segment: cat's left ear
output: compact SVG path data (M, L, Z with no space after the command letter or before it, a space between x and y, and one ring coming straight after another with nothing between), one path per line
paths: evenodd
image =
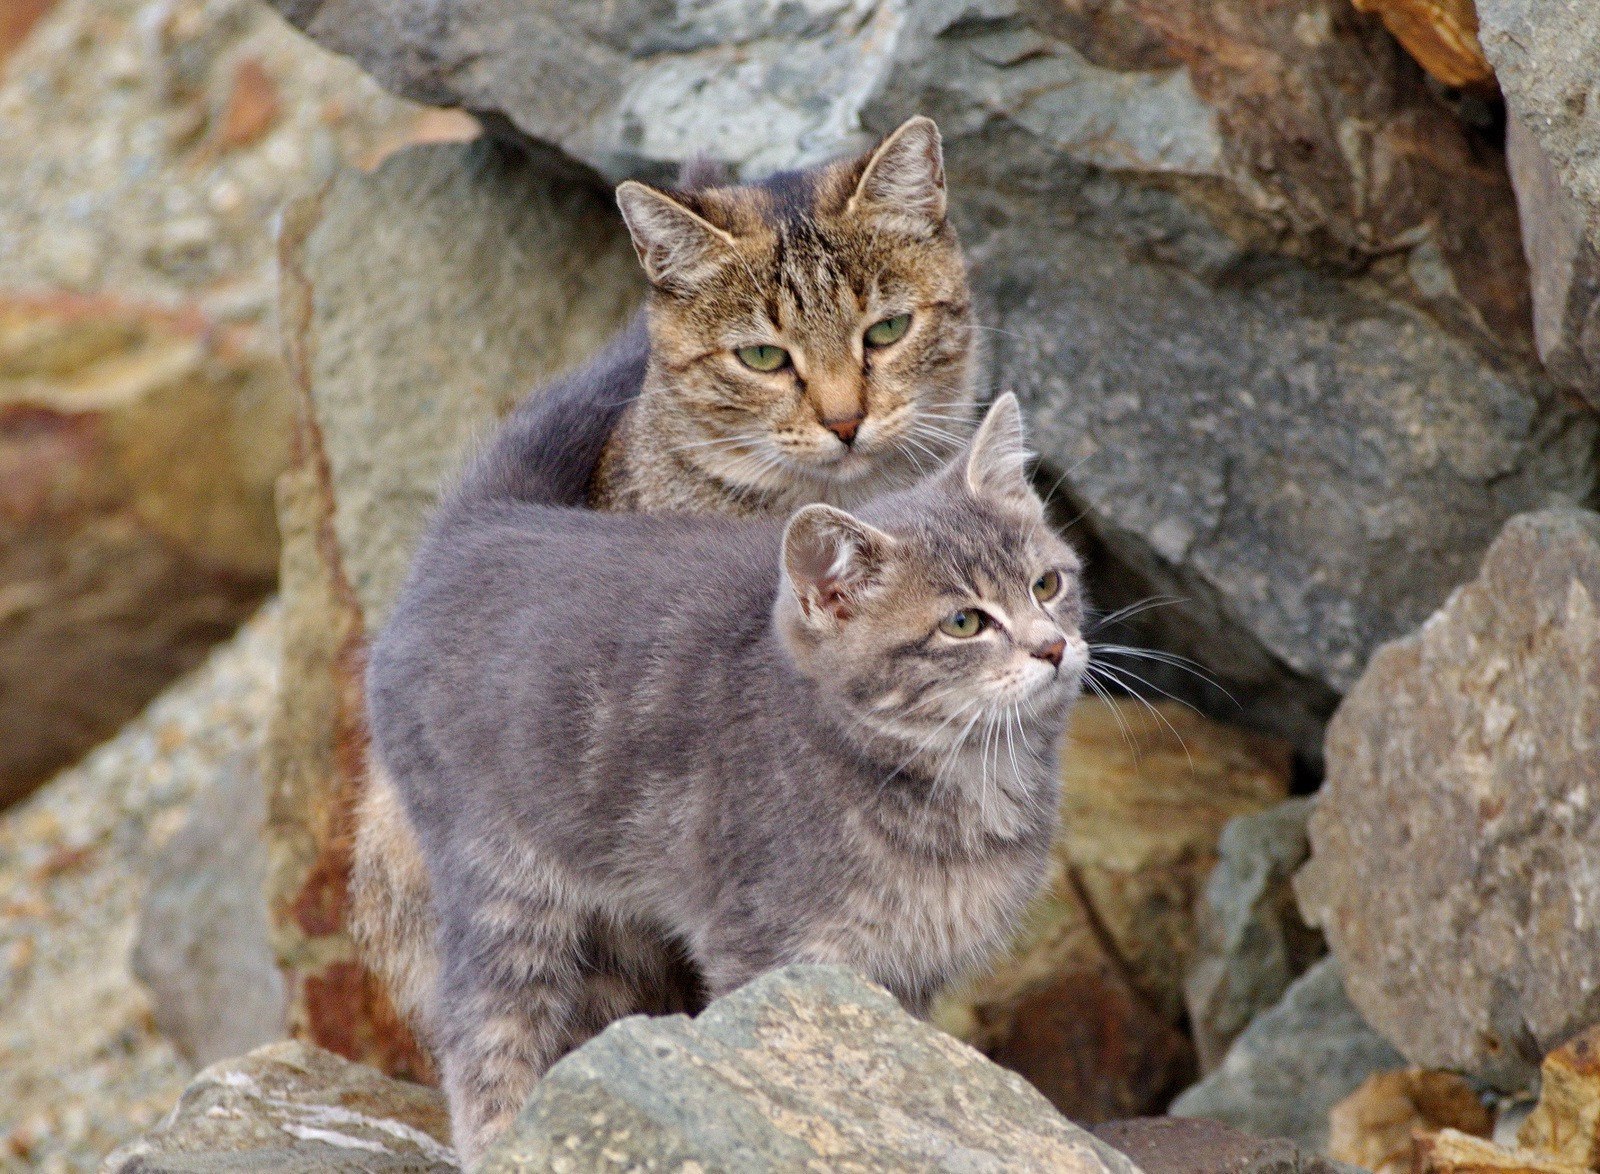
M1039 509L1040 502L1026 471L1031 455L1028 449L1019 403L1013 393L1007 392L997 398L970 442L964 459L959 463L967 489L975 497L1030 505Z
M893 228L918 237L931 235L944 224L947 208L945 177L940 134L934 121L924 116L916 116L903 123L873 151L845 211L847 215L871 216Z
M845 512L823 504L812 504L794 513L786 527L781 545L785 584L792 592L802 618L814 625L841 623L852 617L862 596L879 583L896 541L889 535Z
M737 249L733 237L665 193L631 179L620 184L615 196L640 260L652 285L688 291L708 280Z

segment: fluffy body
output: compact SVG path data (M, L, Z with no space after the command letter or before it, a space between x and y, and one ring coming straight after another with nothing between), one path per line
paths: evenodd
M433 886L440 968L427 1014L463 1159L475 1162L552 1061L621 1014L672 1007L685 959L714 997L775 966L800 961L850 964L887 986L914 1010L1006 942L1044 878L1058 810L1058 743L1085 664L1076 556L1052 532L1024 475L1016 401L1005 396L957 465L851 515L814 504L787 523L611 514L460 496L441 509L370 664L369 699L376 748L419 836ZM971 637L948 634L950 620L981 609L988 622Z
M485 500L623 510L779 516L813 501L848 506L907 483L949 457L969 433L976 357L968 287L959 243L945 216L943 170L937 131L927 119L913 119L868 155L746 186L730 186L710 168L685 176L684 190L673 195L626 184L622 202L653 289L646 309L603 354L522 404L474 466L461 492ZM415 834L382 764L374 762L358 813L349 923L364 960L382 979L402 1016L420 1025L437 968L431 889ZM750 341L779 345L793 357L785 368L764 374L743 366L735 352ZM906 335L889 347L868 347L864 333L873 323L903 312L912 316ZM823 424L857 413L862 419L848 444Z

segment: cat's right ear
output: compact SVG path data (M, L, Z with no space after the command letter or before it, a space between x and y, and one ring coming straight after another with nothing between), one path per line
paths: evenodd
M814 626L830 626L851 619L863 595L879 584L896 540L850 514L823 504L812 504L796 512L787 524L782 543L784 578L803 619Z
M692 289L709 279L734 253L735 243L732 237L668 195L631 179L617 188L617 202L646 275L653 285L669 289Z

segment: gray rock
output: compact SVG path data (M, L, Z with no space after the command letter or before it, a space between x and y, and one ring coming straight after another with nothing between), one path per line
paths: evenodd
M195 799L189 821L153 860L132 956L132 972L150 990L155 1025L191 1062L201 1067L283 1037L286 1011L283 978L269 945L266 897L265 797L254 753L242 752L229 761L212 786Z
M794 967L775 972L714 1003L700 1017L631 1018L616 1024L551 1069L506 1137L483 1161L482 1174L611 1168L758 1172L825 1168L885 1171L956 1171L1049 1170L1087 1174L1137 1174L1135 1163L1061 1117L1035 1089L958 1041L906 1014L887 993L838 968Z
M1371 1023L1418 1065L1470 1073L1510 1091L1531 1085L1541 1056L1600 1018L1600 797L1596 790L1596 747L1600 745L1600 514L1563 508L1513 518L1486 555L1481 572L1417 632L1380 650L1329 726L1328 778L1309 826L1313 857L1296 879L1301 905L1343 964L1352 999Z
M1292 799L1262 812L1236 817L1225 826L1219 844L1219 859L1197 904L1197 957L1185 978L1185 1001L1203 1072L1210 1072L1222 1062L1231 1044L1256 1016L1276 1004L1292 982L1326 951L1320 933L1306 926L1295 903L1290 879L1310 853L1305 831L1312 800Z
M1532 372L1525 272L1505 167L1428 96L1415 67L1378 27L1353 17L1342 0L1301 0L1265 12L1244 0L1081 9L1008 0L894 0L777 6L750 0L592 5L501 0L276 0L286 16L405 95L490 113L529 139L556 145L607 177L666 177L688 155L707 152L746 177L858 146L915 110L935 115L944 131L958 217L994 320L995 385L1017 389L1034 412L1048 473L1112 555L1100 564L1132 569L1139 590L1167 591L1187 601L1141 634L1201 658L1245 702L1247 718L1315 755L1325 718L1375 646L1417 624L1466 576L1506 516L1552 499L1582 501L1594 488L1594 424ZM1221 714L1221 694L1200 693Z
M450 1174L460 1169L448 1144L448 1118L443 1097L435 1090L390 1079L376 1071L299 1042L282 1042L208 1068L195 1077L167 1118L147 1134L112 1153L102 1167L103 1174L254 1174L265 1171L282 1174Z
M1525 253L1530 267L1535 337L1541 361L1555 379L1580 391L1600 406L1600 254L1589 226L1593 218L1564 187L1549 158L1518 115L1510 113L1507 122L1508 163L1518 199Z
M1524 244L1531 271L1535 335L1541 359L1556 378L1580 390L1600 407L1600 158L1593 147L1600 133L1600 112L1594 108L1595 62L1600 59L1600 12L1582 0L1479 0L1480 40L1495 66L1508 109L1507 143L1511 174L1521 214Z
M1280 1003L1256 1019L1234 1044L1220 1067L1173 1102L1170 1111L1174 1116L1211 1118L1261 1136L1286 1138L1311 1151L1324 1152L1328 1136L1328 1111L1372 1074L1405 1066L1405 1059L1369 1027L1347 997L1337 959L1326 958L1290 986Z

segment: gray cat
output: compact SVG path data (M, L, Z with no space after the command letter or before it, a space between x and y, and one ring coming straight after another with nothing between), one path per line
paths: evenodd
M1011 395L999 399L963 455L945 471L851 513L811 504L783 523L603 513L530 504L507 496L492 468L472 471L440 508L391 620L373 647L368 685L376 754L403 798L434 883L441 967L429 1019L462 1159L475 1163L552 1062L623 1013L673 1006L673 978L687 958L714 997L773 967L799 961L852 964L922 1013L935 992L1003 946L1043 881L1058 810L1058 745L1086 663L1078 558L1051 529L1028 478L1020 411Z

